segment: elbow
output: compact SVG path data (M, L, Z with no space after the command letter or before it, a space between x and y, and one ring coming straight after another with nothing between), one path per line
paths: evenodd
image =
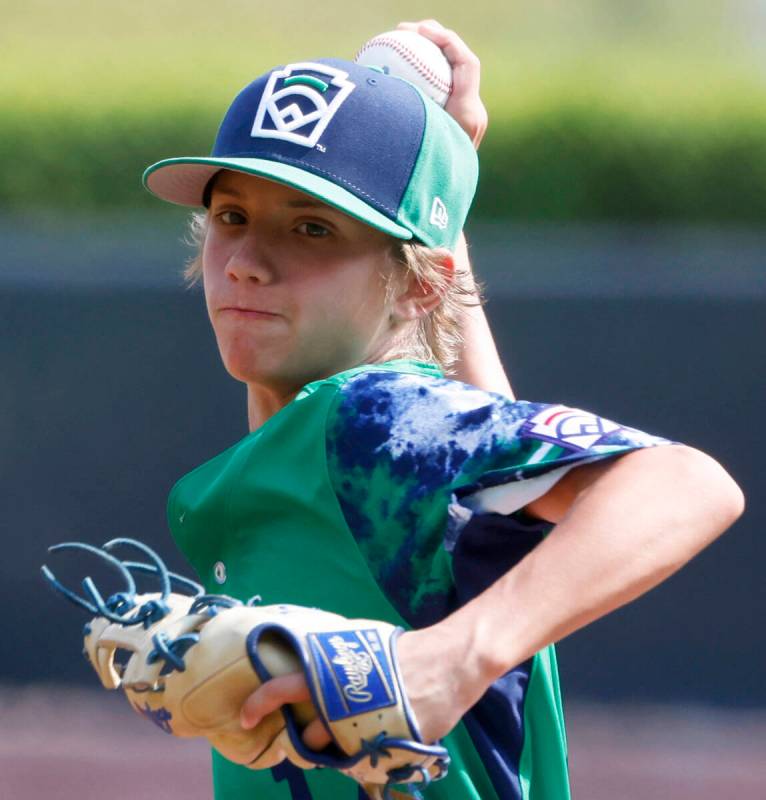
M741 488L721 466L721 469L727 482L726 490L727 494L725 512L729 515L726 527L731 526L744 512L746 505L745 497Z
M688 446L674 446L664 449L672 460L671 473L678 500L684 504L690 513L703 517L711 540L726 531L742 514L745 508L744 494L738 485L720 464L707 454Z

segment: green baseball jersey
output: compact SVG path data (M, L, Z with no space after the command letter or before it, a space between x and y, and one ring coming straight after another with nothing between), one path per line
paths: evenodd
M402 360L359 367L305 386L294 400L243 440L182 478L171 491L167 516L176 541L209 590L245 599L258 593L264 603L291 603L322 608L351 617L382 619L411 629L436 623L489 586L541 542L552 526L524 515L523 509L575 465L666 442L581 410L507 399L443 377L436 366ZM565 733L554 648L550 646L497 680L445 741L451 756L449 775L425 789L425 798L563 800L569 796ZM216 800L355 800L364 797L355 782L331 770L301 771L286 763L272 770L252 771L213 755Z

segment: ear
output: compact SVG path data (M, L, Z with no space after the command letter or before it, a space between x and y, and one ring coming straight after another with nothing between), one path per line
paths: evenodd
M393 300L392 319L397 322L406 322L416 320L432 312L441 302L441 296L429 282L418 279L413 273L408 273L406 282ZM439 262L449 280L454 278L454 257L446 252Z

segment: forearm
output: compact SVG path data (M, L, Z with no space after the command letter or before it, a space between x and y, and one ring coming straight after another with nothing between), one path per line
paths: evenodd
M731 525L741 512L742 498L738 488L718 464L700 453L679 446L635 452L610 465L577 499L548 537L504 577L443 623L447 636L455 637L476 660L465 669L481 676L485 685L546 646L637 597L664 580Z
M497 392L513 399L513 393L510 383L500 359L492 333L483 307L479 304L464 308L460 320L462 343L454 369L454 377L459 380L487 391ZM469 257L465 237L462 235L455 253L455 269L471 271Z

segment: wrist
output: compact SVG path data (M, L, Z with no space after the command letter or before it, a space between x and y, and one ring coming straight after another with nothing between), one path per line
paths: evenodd
M451 666L455 682L455 692L462 706L469 708L477 702L495 680L508 670L499 664L497 647L486 647L487 638L481 635L481 624L475 625L468 619L460 619L462 615L458 612L432 627L439 628L439 635L450 646L447 659Z
M522 645L516 634L517 626L509 621L509 614L505 613L499 616L482 603L481 595L438 624L444 627L444 636L455 643L462 657L456 668L462 682L481 690L479 696L495 681L522 662L528 655L522 651Z

